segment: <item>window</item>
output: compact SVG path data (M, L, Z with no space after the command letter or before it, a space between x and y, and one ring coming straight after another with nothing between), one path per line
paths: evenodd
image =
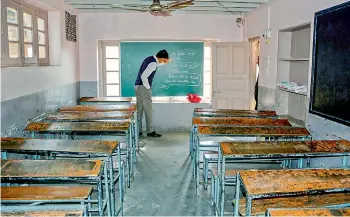
M117 42L102 42L102 73L103 87L102 85L103 96L120 96L120 74L119 43Z
M207 99L210 99L211 97L211 82L212 78L211 67L212 63L211 48L211 44L210 42L206 42L204 46L204 61L203 84L203 97Z
M100 84L101 96L113 97L114 96L121 96L120 73L120 49L118 41L102 41L100 45L100 69L102 73L100 73ZM204 56L203 89L203 99L211 100L211 74L212 76L211 69L212 62L211 49L211 42L205 42L204 47ZM177 97L153 97L153 101L170 101L168 100L177 101L187 101L186 96L181 96Z
M2 20L2 29L3 33L2 42L2 67L39 65L49 65L48 50L48 37L47 30L48 32L47 12L41 10L25 3L19 3L13 0L3 0L1 6L4 10L6 18Z

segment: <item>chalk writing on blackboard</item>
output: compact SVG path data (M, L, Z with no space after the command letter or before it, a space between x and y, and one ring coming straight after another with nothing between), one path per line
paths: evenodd
M201 82L201 75L195 73L181 72L179 73L173 73L169 74L167 78L164 81L161 87L163 89L167 89L171 86L200 86Z

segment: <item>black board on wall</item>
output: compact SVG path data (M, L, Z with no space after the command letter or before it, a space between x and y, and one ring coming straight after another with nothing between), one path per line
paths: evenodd
M350 126L350 1L316 13L315 17L313 53L313 59L310 104L310 113Z

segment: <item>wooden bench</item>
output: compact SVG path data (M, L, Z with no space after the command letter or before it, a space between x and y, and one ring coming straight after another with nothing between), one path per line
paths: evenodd
M260 160L283 160L283 161L287 160L298 159L298 168L305 168L303 159L308 158L334 157L338 156L343 158L343 167L347 167L348 162L347 158L350 154L350 142L345 140L327 140L325 141L292 141L270 142L220 142L219 157L218 165L219 171L223 171L226 167L225 165L227 161L232 162L239 162L243 160L253 162ZM221 194L221 208L220 212L223 212L224 202L224 185L220 185L222 188L220 192ZM220 172L220 180L224 180L225 174ZM286 164L282 167L285 168ZM305 166L308 167L309 163Z
M300 196L284 197L280 197L268 198L253 200L252 207L251 215L255 216L259 215L264 215L267 209L272 208L282 208L286 209L291 208L298 208L298 210L304 208L318 208L335 206L345 204L349 204L350 200L350 193L326 193L328 194L305 195ZM244 216L246 215L246 199L241 199L239 207L239 213ZM273 212L273 214L283 214L278 212ZM273 215L276 216L285 216L283 215ZM293 215L286 215L289 216L295 216ZM233 203L234 206L234 200Z
M278 118L278 117L275 111L267 111L247 110L243 110L223 109L208 109L196 108L193 113L193 117L263 117Z
M200 151L205 151L206 149L214 147L214 148L218 147L217 143L211 147L207 145L201 147L200 141L204 138L208 138L205 140L211 140L207 137L234 137L238 139L247 138L269 139L274 140L307 140L311 139L311 135L306 128L294 127L254 127L238 126L216 125L198 125L197 128L196 138L192 141L195 141L193 147L194 148L192 160L193 170L194 176L197 180L196 184L197 188L199 184L199 177L198 173L199 169L199 157Z
M45 117L45 120L50 121L57 121L55 122L66 121L70 122L79 121L98 121L115 120L132 119L133 117L133 113L131 112L122 112L118 111L116 112L74 112L76 113L70 112L60 112L49 114Z
M265 198L304 196L311 195L335 193L344 193L350 191L350 170L342 169L295 169L293 170L256 170L242 171L237 174L236 183L235 204L240 204L240 190L245 195L246 201L246 210L245 214L249 217L252 213L253 200L266 200ZM238 217L239 206L234 206L234 215Z
M136 104L133 104L129 105L78 105L61 107L57 110L60 112L119 112L136 112Z
M85 210L78 212L81 213L92 212L91 205L92 203L96 203L98 201L91 200L92 186L14 186L12 187L1 187L1 204L8 206L12 206L10 205L13 204L17 206L19 205L23 208L25 206L32 206L45 205L39 207L45 209L48 204L55 204L66 203L65 207L69 207L74 204L80 204L82 203L87 205L88 209L83 209ZM15 213L20 214L17 212L11 212L7 215L11 215ZM48 214L46 210L43 210L42 213ZM1 215L4 214L2 210Z
M296 208L292 209L268 209L266 213L266 217L273 217L292 216L350 216L350 208L309 208L305 209Z
M84 105L88 104L92 104L117 105L130 104L132 100L132 98L126 97L81 97L79 100L79 104Z
M100 160L65 159L63 160L7 160L1 167L1 181L4 183L17 183L26 182L35 183L39 182L44 183L48 183L59 180L60 184L76 182L87 182L96 184L98 191L98 211L100 216L102 216L106 207L110 216L113 213L111 208L111 204L116 202L108 199L111 198L110 191L111 187L108 181L107 165ZM103 181L104 183L104 189L101 188ZM107 178L102 179L102 175ZM105 195L102 194L104 190Z
M25 211L5 212L1 211L1 215L7 217L16 217L20 216L33 217L82 217L83 215L83 211L79 211L79 210L74 211L66 210L68 211L62 210L44 210L40 211Z

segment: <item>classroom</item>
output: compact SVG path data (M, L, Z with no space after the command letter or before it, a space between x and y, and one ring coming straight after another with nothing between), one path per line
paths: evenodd
M350 60L350 0L1 0L1 66L0 71L1 129L1 216L236 216L350 216Z

